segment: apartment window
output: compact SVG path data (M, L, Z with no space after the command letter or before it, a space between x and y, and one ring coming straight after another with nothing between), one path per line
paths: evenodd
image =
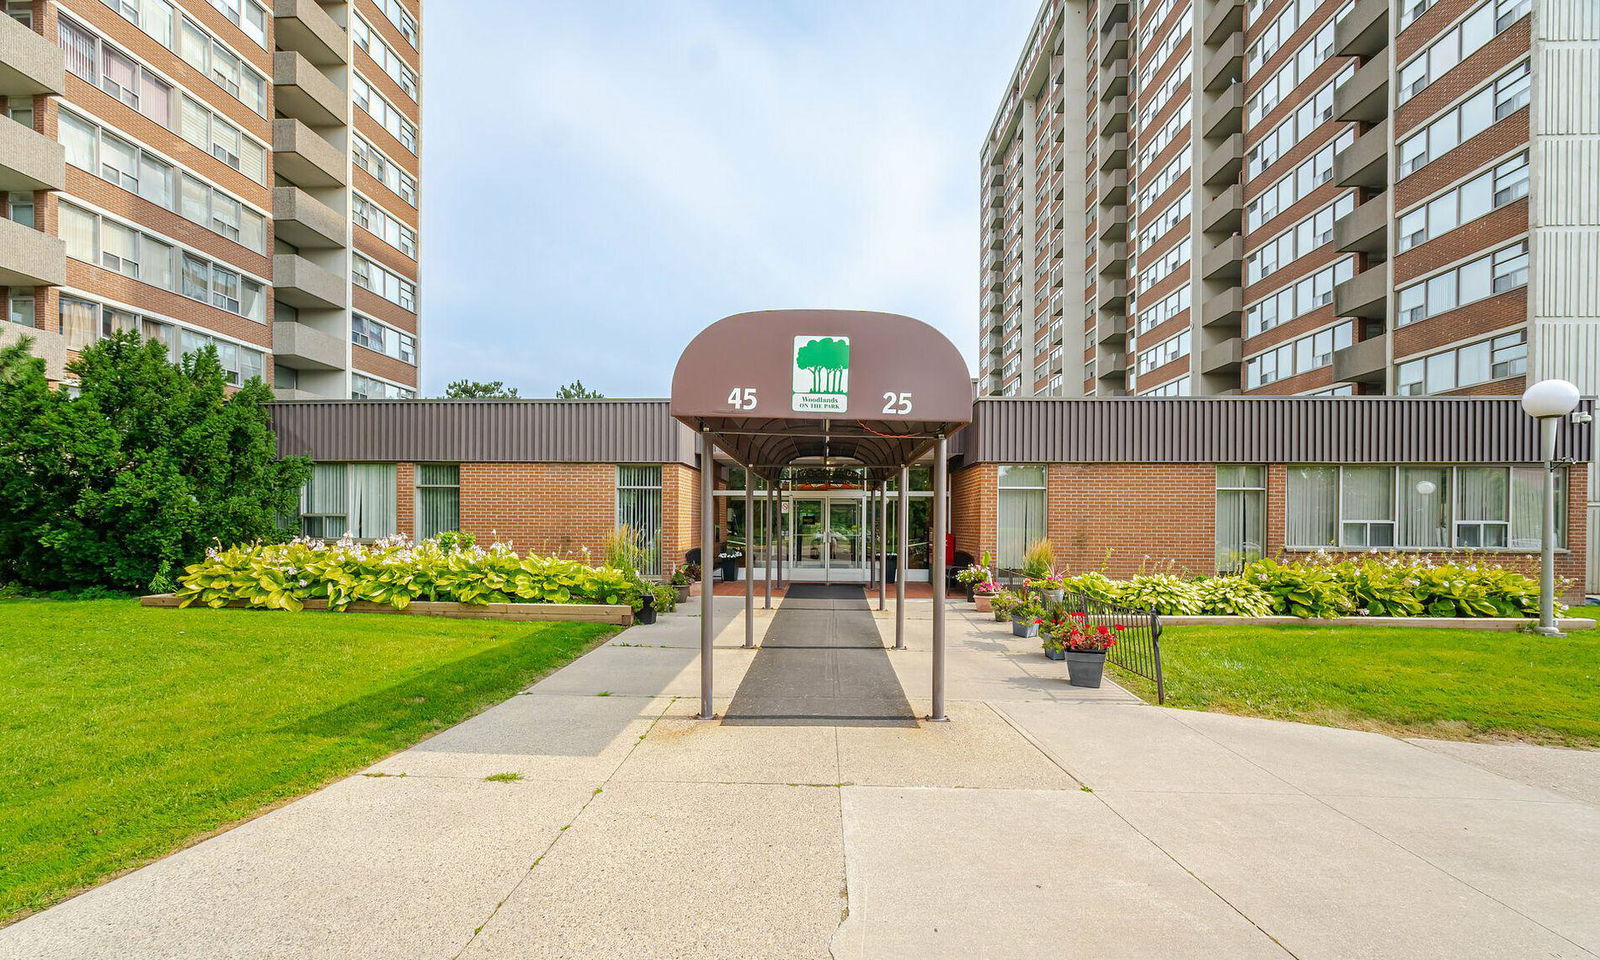
M1336 18L1331 18L1276 71L1250 99L1247 105L1247 126L1255 125L1326 60L1332 54ZM1341 9L1337 16L1341 18L1346 10Z
M1186 237L1164 253L1157 257L1151 265L1142 269L1138 275L1138 291L1144 291L1165 279L1181 266L1189 262L1191 257L1191 241Z
M377 294L411 312L416 311L416 285L359 254L352 254L352 279L356 284Z
M1189 375L1185 375L1149 389L1139 391L1138 395L1146 397L1169 397L1188 396L1192 395L1191 386L1191 379Z
M1354 193L1347 193L1247 254L1245 258L1246 284L1253 284L1331 241L1334 222L1354 210Z
M1286 499L1286 545L1292 548L1388 549L1506 549L1530 551L1539 550L1545 470L1539 466L1507 465L1458 466L1420 465L1290 466ZM1556 474L1558 514L1557 546L1566 546L1565 470Z
M1137 356L1136 373L1143 374L1189 355L1191 348L1191 331L1185 330L1174 336L1169 338L1148 349L1141 351Z
M14 290L8 297L6 318L10 323L31 328L37 326L36 317L36 302L34 296L30 293L24 293Z
M1404 103L1485 45L1531 9L1531 0L1487 0L1454 26L1442 34L1401 68L1399 74L1399 102Z
M1139 233L1139 252L1143 252L1148 246L1174 228L1185 218L1190 215L1192 207L1192 194L1186 191L1178 197L1175 201L1145 224Z
M416 233L382 208L365 197L353 192L351 201L352 217L358 225L414 260L416 254Z
M1265 504L1266 492L1266 467L1259 465L1220 465L1216 466L1215 564L1218 573L1235 573L1246 563L1263 555L1266 538Z
M646 569L639 571L648 576L660 576L662 572L662 468L658 465L617 465L616 470L616 502L615 521L618 526L627 526L641 537L647 554Z
M405 61L379 36L375 33L365 19L356 13L352 20L352 37L356 45L370 56L413 102L417 100L417 76Z
M1315 310L1332 302L1334 286L1354 276L1354 258L1345 258L1289 284L1246 308L1246 336L1254 336Z
M267 20L270 15L263 5L252 0L209 0L210 4L221 12L255 42L266 49L267 43Z
M413 154L417 153L417 128L357 73L352 80L352 95L355 103L386 130L407 150Z
M417 539L422 540L435 538L443 533L460 530L460 466L455 464L417 464L416 469L417 513Z
M1351 145L1355 139L1354 129L1346 128L1330 143L1302 162L1246 204L1246 221L1248 230L1255 230L1274 218L1282 210L1289 208L1317 187L1331 180L1333 160L1336 154Z
M414 399L416 395L414 390L359 374L351 374L351 399L409 400Z
M1527 284L1528 250L1527 241L1520 241L1447 270L1398 291L1398 326L1408 325Z
M998 567L1015 571L1022 566L1023 556L1029 544L1044 538L1046 534L1046 468L1041 465L1003 465L998 468Z
M1401 177L1412 173L1487 129L1491 125L1508 116L1528 103L1530 86L1528 63L1524 61L1455 106L1440 115L1420 130L1400 142L1398 150L1398 169Z
M1296 339L1247 359L1245 363L1245 385L1249 390L1331 365L1333 351L1352 345L1354 328L1352 321L1345 321L1334 326Z
M1404 252L1528 195L1528 159L1525 151L1505 161L1401 216L1399 223L1398 249Z
M1527 350L1526 330L1511 333L1401 363L1397 368L1396 392L1401 395L1415 395L1439 393L1525 374Z
M356 312L352 317L351 340L355 344L400 360L415 365L415 337Z
M375 540L394 536L398 533L396 468L394 464L317 463L312 466L312 475L301 493L301 534L318 539L338 539Z
M1179 315L1191 307L1191 290L1189 284L1184 284L1149 308L1138 312L1136 324L1136 333L1142 334Z

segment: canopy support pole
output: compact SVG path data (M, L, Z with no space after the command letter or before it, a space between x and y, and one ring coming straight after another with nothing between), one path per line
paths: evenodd
M905 607L907 574L909 567L908 536L909 532L908 507L909 466L902 466L898 486L897 544L898 566L896 585L895 650L904 650L906 616Z
M785 518L782 511L783 486L780 478L776 495L778 502L778 513L776 519L778 531L777 536L777 544L778 548L776 564L776 577L778 589L784 590L784 558L787 546L785 524Z
M929 719L933 721L947 721L944 700L945 670L945 627L947 512L946 507L948 484L948 440L941 432L937 440L933 473L933 527L930 548L930 572L933 588L931 713Z
M701 707L698 719L714 719L713 694L713 653L714 619L713 575L716 552L714 542L714 504L712 492L715 479L714 447L709 428L702 426L701 495L701 521L700 525L701 569Z
M879 516L877 544L879 561L878 568L878 611L884 611L886 607L887 579L888 533L888 494L887 481L880 485L878 500Z
M756 524L754 511L753 488L753 472L747 468L745 472L744 518L746 531L744 557L744 594L745 634L744 647L754 648L754 553Z
M763 503L764 508L763 513L765 534L764 539L765 546L764 557L764 579L763 596L765 609L771 609L772 575L772 561L774 549L773 539L775 502L771 481L768 480Z

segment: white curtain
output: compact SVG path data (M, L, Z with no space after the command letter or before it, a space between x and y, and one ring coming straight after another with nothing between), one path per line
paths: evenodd
M1400 501L1398 542L1401 546L1427 548L1447 547L1450 541L1448 528L1450 511L1450 471L1446 468L1417 467L1401 469L1399 492Z
M1287 545L1293 547L1312 547L1337 545L1337 513L1338 467L1305 466L1290 468L1288 472L1287 509Z
M1029 544L1046 536L1046 475L1044 466L1032 465L1000 466L998 473L998 482L997 565L1005 570L1022 567L1023 557Z
M1510 489L1510 537L1508 545L1514 549L1537 550L1542 548L1542 521L1544 505L1545 469L1541 466L1517 466L1511 468ZM1556 522L1556 547L1566 546L1566 472L1558 469L1555 475Z
M658 465L618 465L616 477L617 498L616 521L618 525L626 525L642 536L648 555L645 566L640 572L649 576L659 576L663 573L661 552L662 532L662 468ZM737 504L742 510L742 499Z
M429 539L445 532L458 530L460 525L459 510L460 495L459 466L452 464L421 464L417 466L418 508L418 539Z
M350 464L349 469L348 519L351 533L356 539L376 539L393 536L398 532L397 519L397 489L396 468L394 464Z

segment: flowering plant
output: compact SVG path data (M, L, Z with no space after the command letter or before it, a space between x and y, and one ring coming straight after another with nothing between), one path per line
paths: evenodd
M973 562L956 574L956 581L965 585L970 584L974 585L992 581L992 574L988 567Z
M974 589L975 594L991 595L995 595L999 593L1001 589L1000 585L993 580L981 582L975 584Z
M1085 612L1070 612L1064 618L1046 623L1041 621L1042 644L1047 651L1099 652L1104 653L1117 643L1118 637L1125 629L1122 624L1104 625L1091 625Z

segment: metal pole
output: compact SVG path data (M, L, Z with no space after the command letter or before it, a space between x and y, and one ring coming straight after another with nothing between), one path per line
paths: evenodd
M898 499L897 535L898 565L896 584L896 605L895 650L905 650L905 609L906 583L909 567L909 552L908 548L909 530L908 507L909 466L902 466L900 473Z
M877 559L874 545L875 537L872 532L875 521L876 487L868 483L865 487L865 497L863 502L862 531L862 547L864 563L867 574L865 592L870 600L871 585L876 581L876 573Z
M763 502L764 508L765 549L764 554L764 584L763 588L764 608L770 609L771 605L772 580L773 534L774 526L773 517L775 505L771 482L769 481Z
M783 568L787 542L785 524L785 517L781 510L783 493L781 479L777 491L778 501L777 531L778 549L776 564L777 586L780 590L784 588L784 573Z
M1554 614L1555 596L1555 565L1556 513L1555 480L1556 476L1555 450L1559 417L1540 418L1542 456L1545 462L1544 505L1541 535L1540 621L1535 633L1550 637L1564 637L1556 623Z
M945 662L945 547L947 536L947 522L945 505L948 483L948 462L947 439L942 433L938 436L933 473L933 528L930 546L930 576L933 584L932 657L932 707L929 719L935 721L947 721L944 702Z
M879 516L877 546L879 559L878 604L878 611L885 611L886 604L887 582L888 526L887 480L879 488Z
M753 486L753 476L750 468L745 469L745 481L744 514L746 533L746 541L744 570L745 602L745 635L744 646L751 649L754 645L754 577L754 552L756 526L754 511Z
M715 477L714 449L709 428L702 427L701 525L700 538L702 575L701 580L701 702L700 719L714 718L713 695L713 647L714 627L713 568L715 556L712 491Z

